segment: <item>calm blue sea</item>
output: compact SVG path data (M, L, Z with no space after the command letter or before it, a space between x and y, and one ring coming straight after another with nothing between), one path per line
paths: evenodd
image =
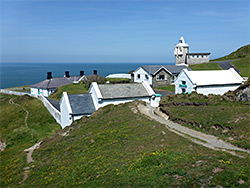
M64 75L65 71L70 71L70 75L79 75L81 69L85 72L85 75L93 74L93 70L97 70L99 75L106 76L113 73L126 73L137 68L142 65L147 65L162 64L160 63L0 63L0 89L6 88L34 84L45 79L48 71L52 72L52 77L60 77ZM175 63L164 63L167 65Z

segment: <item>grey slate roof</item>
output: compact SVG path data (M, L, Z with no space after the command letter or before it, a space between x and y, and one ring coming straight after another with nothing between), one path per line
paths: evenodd
M72 114L75 115L92 114L95 110L94 104L92 99L91 94L69 94L68 96L69 100L72 110Z
M56 77L58 78L47 79L33 85L31 85L31 88L35 88L50 89L54 89L59 87L63 85L73 84L72 83L74 82L72 81L77 81L82 77L78 76L72 76L70 77Z
M210 55L212 53L187 53L187 55Z
M103 97L103 99L114 99L119 98L117 99L126 98L133 98L142 97L146 97L150 96L148 92L146 90L144 86L140 83L132 83L128 84L108 84L98 85L101 93Z
M189 70L192 70L186 66L182 66L168 65L142 65L144 66L140 66L150 74L153 75L155 74L163 67L168 70L171 74L178 74L185 68Z

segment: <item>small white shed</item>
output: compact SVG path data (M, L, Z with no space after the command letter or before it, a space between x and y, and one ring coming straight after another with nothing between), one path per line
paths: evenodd
M190 71L186 69L183 69L177 78L175 82L175 94L188 93L192 93L190 92L195 91L198 93L206 95L211 94L217 94L222 95L225 93L236 89L244 82L242 77L232 68L231 68L227 70L220 70L198 71Z

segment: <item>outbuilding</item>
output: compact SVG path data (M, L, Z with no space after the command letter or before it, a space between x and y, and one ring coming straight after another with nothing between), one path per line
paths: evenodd
M175 94L188 93L192 93L190 92L195 91L198 93L206 95L211 94L217 94L222 95L227 92L233 90L237 89L244 81L242 77L232 68L231 68L227 70L220 70L198 71L190 71L186 69L183 69L177 78L175 82Z
M61 120L61 124L62 128L63 128L69 125L75 120L79 119L83 116L88 116L92 114L92 113L100 108L111 104L116 105L137 100L144 101L153 107L158 107L161 95L155 93L147 82L138 83L118 84L98 84L93 81L87 94L73 94L69 95L65 92L64 92L60 102Z

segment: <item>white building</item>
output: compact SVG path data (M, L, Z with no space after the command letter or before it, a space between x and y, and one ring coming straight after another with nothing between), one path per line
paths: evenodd
M198 93L206 95L211 94L218 94L222 95L228 91L237 89L240 85L244 82L242 77L232 68L231 68L227 70L222 70L200 71L190 71L184 68L177 78L175 82L175 94L188 93L192 93L190 92L195 91Z
M179 43L175 45L174 53L175 55L175 64L178 65L187 64L191 64L208 63L209 61L210 53L189 53L189 46L185 41L183 37L182 36L179 40Z
M112 104L117 105L123 103L130 102L135 100L139 100L144 101L154 107L158 107L161 95L155 93L147 82L140 83L118 84L99 84L99 85L95 82L93 82L90 87L88 94L76 94L68 95L65 91L60 102L61 120L61 124L62 128L63 128L69 125L75 120L80 118L85 115L89 116L96 110L107 105Z
M31 93L33 96L37 96L42 95L46 97L47 97L56 90L56 88L60 87L61 86L71 84L75 82L79 82L84 76L83 71L80 71L80 76L71 76L69 75L69 71L65 71L65 76L63 77L59 77L53 78L51 72L47 72L47 79L35 84L30 86Z
M146 82L153 87L165 86L173 84L176 78L181 71L181 70L185 68L191 70L185 65L181 66L169 65L143 65L136 69L133 73L131 79L132 82L140 83L142 82Z

